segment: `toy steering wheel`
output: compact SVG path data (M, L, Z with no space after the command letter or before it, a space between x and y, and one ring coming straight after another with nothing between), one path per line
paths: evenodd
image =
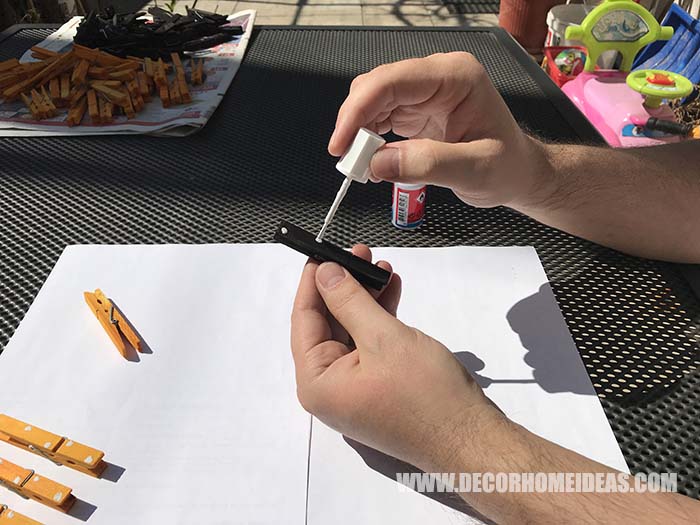
M658 108L661 104L663 99L671 100L683 98L689 95L693 90L693 84L685 77L679 74L668 71L656 70L645 70L632 71L626 78L626 82L629 87L645 96L644 105L651 108Z

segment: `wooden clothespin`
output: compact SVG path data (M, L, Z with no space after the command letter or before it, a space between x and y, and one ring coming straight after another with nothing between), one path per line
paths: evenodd
M0 414L0 440L42 456L59 465L63 465L94 477L99 477L107 467L107 463L103 461L104 453L101 451L18 420L4 414Z
M195 62L195 58L191 58L191 81L194 86L202 84L204 80L203 75L203 69L204 59L200 59L199 61Z
M125 338L138 352L142 352L142 343L133 328L101 290L96 289L94 293L88 292L84 292L84 298L121 354L126 358L127 356L127 349L124 340Z
M32 499L62 512L68 512L76 500L71 488L39 475L32 470L24 468L0 458L0 484L26 499Z
M43 524L28 517L18 513L7 507L7 505L0 504L0 525L43 525Z

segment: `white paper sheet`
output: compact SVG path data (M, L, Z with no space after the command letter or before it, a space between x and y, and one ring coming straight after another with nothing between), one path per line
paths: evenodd
M311 418L297 404L289 345L289 314L304 257L279 245L211 245L203 246L84 246L67 248L0 359L0 411L103 450L113 466L106 477L115 478L124 470L117 482L93 479L1 442L0 456L72 487L82 502L73 513L94 524L254 524L365 525L392 523L467 523L465 516L416 493L398 491L394 481L370 469L360 455L338 435L314 420L310 469L308 460ZM626 465L551 294L537 256L531 248L452 248L448 249L378 249L376 254L392 262L404 278L404 296L399 313L402 319L439 339L456 352L471 352L485 364L466 354L469 368L478 373L487 393L514 419L540 435L623 471ZM122 359L83 300L82 292L101 287L124 312L152 351L133 362ZM81 520L24 500L0 487L0 502L49 525L81 524ZM307 471L310 481L307 513Z
M85 518L96 507L87 523L112 525L197 524L299 524L304 523L310 418L297 403L289 340L289 315L298 277L305 258L282 246L72 246L65 251L0 359L0 412L105 451L105 460L125 469L117 483L84 475L4 443L0 443L0 456L71 487L82 501L73 512ZM98 287L114 300L141 335L153 353L139 355L140 362L128 362L118 353L81 295ZM47 525L81 524L82 520L24 500L0 486L0 502Z
M407 249L375 249L376 256L392 262L404 281L403 297L399 309L399 318L441 341L455 353L485 388L485 392L512 419L539 435L609 466L628 472L627 466L553 296L534 248L490 248L462 247L457 248ZM395 471L402 467L370 451L352 449L339 435L314 419L311 450L308 525L381 525L390 523L447 525L470 523L470 518L418 493L400 491L395 481ZM452 502L461 503L453 494Z

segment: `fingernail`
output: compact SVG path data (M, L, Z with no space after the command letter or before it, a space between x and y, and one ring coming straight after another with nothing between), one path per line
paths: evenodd
M398 148L383 148L375 153L371 161L371 169L374 176L384 180L390 180L399 178L399 163L400 153Z
M330 262L321 264L317 271L317 277L321 286L326 289L330 289L342 281L346 276L345 271L340 265Z

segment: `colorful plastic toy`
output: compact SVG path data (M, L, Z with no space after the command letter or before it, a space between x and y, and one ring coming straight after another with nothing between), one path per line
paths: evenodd
M632 0L606 0L588 14L580 26L570 26L566 32L566 39L581 40L589 52L584 69L575 79L565 84L562 89L598 130L611 147L639 147L683 140L680 134L669 132L677 122L672 110L661 102L685 97L692 92L693 86L686 78L678 74L659 70L641 70L630 73L635 56L646 45L657 40L669 40L673 34L673 28L661 26L647 10ZM608 50L619 51L622 59L619 70L595 70L599 55Z
M658 69L672 71L686 77L694 84L700 84L700 22L694 18L676 3L670 5L662 25L674 27L673 37L668 41L659 41L650 45L636 56L633 69Z
M572 80L583 71L587 53L585 48L577 46L548 46L544 48L544 59L543 66L552 80L560 87Z

